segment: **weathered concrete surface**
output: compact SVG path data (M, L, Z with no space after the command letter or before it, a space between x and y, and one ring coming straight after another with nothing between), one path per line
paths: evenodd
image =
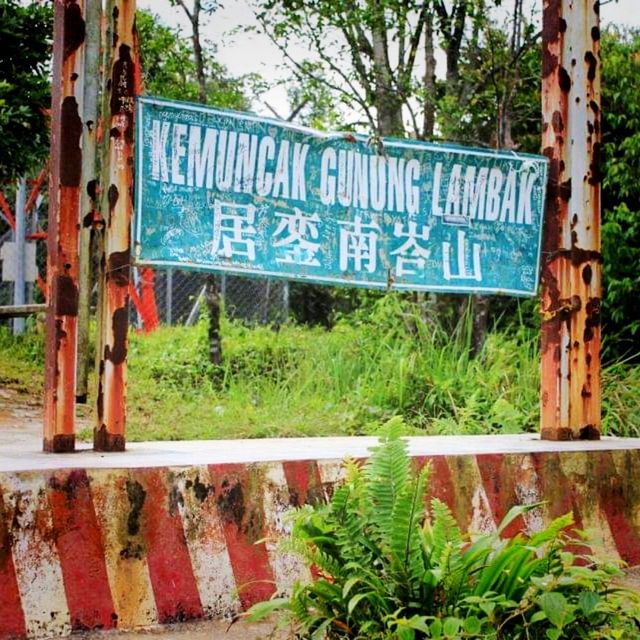
M285 633L272 634L275 623L251 623L241 620L230 626L227 621L201 621L151 627L128 632L114 631L85 632L78 636L79 640L202 640L282 640L288 637Z
M258 601L287 590L295 579L309 577L307 569L276 545L287 532L284 515L297 505L327 498L340 475L343 456L364 457L375 438L322 438L242 441L139 443L124 453L41 454L39 408L12 403L9 391L0 398L3 417L0 429L0 640L53 637L91 629L122 630L208 618L229 617ZM431 493L446 501L465 530L492 530L513 504L547 502L510 527L508 533L538 530L549 519L572 510L578 527L592 531L597 551L640 566L640 441L608 439L598 442L543 442L531 436L412 438L409 444L418 464L432 463Z

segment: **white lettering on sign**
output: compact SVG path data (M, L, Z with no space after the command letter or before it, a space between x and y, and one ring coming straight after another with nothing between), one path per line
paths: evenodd
M340 226L339 250L340 254L339 263L341 271L348 271L351 264L355 272L365 271L369 273L375 272L377 265L377 245L380 228L375 222L369 223L363 223L360 216L356 215L353 222L347 221L337 221Z
M315 242L319 237L318 224L320 220L317 214L306 216L298 208L294 208L294 214L276 212L275 215L280 221L273 235L273 247L281 247L285 249L283 258L278 257L276 262L294 263L312 266L321 266L316 255L320 248L320 242Z
M151 125L151 179L176 185L212 189L225 193L242 193L299 202L307 202L309 144L276 139L271 136L153 119ZM502 170L497 167L480 167L465 161L446 165L442 162L434 162L431 187L431 215L451 224L468 224L473 220L512 225L533 225L533 198L538 172L533 164ZM326 147L322 152L314 175L317 180L314 193L325 206L339 205L367 212L387 212L416 215L420 210L422 164L417 160L362 152L347 148Z
M447 178L443 178L444 170L443 163L439 162L434 165L431 215L443 218L445 222L459 223L463 221L467 223L471 220L483 220L489 222L501 222L509 224L532 224L532 205L533 189L538 174L534 171L521 171L518 184L518 172L514 169L510 169L506 177L499 168L476 167L468 164L462 176L463 164L453 164Z
M472 252L472 265L469 269L467 265L468 243L463 230L457 230L457 268L458 272L454 273L451 268L452 255L453 251L450 242L442 242L443 264L443 273L445 281L456 280L474 280L480 282L482 281L482 276L480 260L481 246L479 243L473 243Z
M218 200L214 201L214 227L212 251L214 255L226 258L244 258L252 262L256 260L255 241L256 229L254 225L255 221L255 206L224 202Z
M430 250L420 244L419 240L426 242L429 238L430 228L426 226L422 226L419 231L416 221L409 221L406 226L399 222L394 223L394 237L399 238L406 238L405 242L389 254L396 257L396 263L395 270L397 276L412 275L418 275L425 267L430 255Z

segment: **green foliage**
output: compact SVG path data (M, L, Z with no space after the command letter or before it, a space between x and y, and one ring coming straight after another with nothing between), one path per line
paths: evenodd
M192 46L189 38L183 35L180 29L164 25L157 16L148 11L139 10L136 15L136 24L139 35L145 91L150 94L167 98L197 102L199 92ZM245 93L245 86L254 80L248 76L238 79L230 78L225 67L215 60L215 46L205 45L203 49L204 62L207 75L206 83L207 103L219 107L240 110L247 110L249 105Z
M4 180L17 177L31 170L48 155L49 143L47 120L44 111L50 107L49 64L52 28L52 9L50 4L37 2L25 3L14 0L0 0L0 94L0 179Z
M302 507L295 513L289 547L295 549L319 576L312 584L295 584L291 598L258 605L247 613L253 621L278 610L284 614L282 624L291 624L296 637L323 639L412 640L422 638L532 640L637 639L640 627L640 600L636 594L614 586L613 579L621 573L614 565L589 557L577 557L566 549L571 540L565 532L573 523L571 514L558 518L541 531L530 536L521 533L506 541L500 534L516 518L541 505L512 507L495 533L464 537L446 504L434 498L424 519L428 467L416 472L400 434L402 427L396 420L363 467L347 461L345 482L336 488L329 504Z
M618 357L626 353L638 356L638 336L640 332L640 311L636 302L640 297L640 129L640 31L622 32L611 30L603 34L602 42L603 76L602 80L603 184L602 198L603 212L602 239L604 260L603 267L605 294L603 305L603 316L606 354L610 357Z
M224 360L219 368L209 363L206 317L193 327L163 327L149 335L129 333L128 438L134 440L339 435L357 435L375 433L381 422L399 415L404 421L406 434L466 434L536 432L539 427L539 358L537 332L523 324L490 333L481 353L472 358L469 349L470 323L465 317L457 325L445 326L427 302L416 303L399 294L369 297L357 312L339 317L331 330L285 323L276 330L265 326L250 327L223 319L222 329ZM603 369L603 433L632 436L640 436L640 367L620 361ZM13 337L6 327L0 327L0 377L28 388L43 383L43 329L39 323L23 336Z
M26 393L40 394L43 384L44 358L44 327L35 324L33 318L27 320L27 331L21 335L14 336L8 326L0 325L0 386L15 388Z

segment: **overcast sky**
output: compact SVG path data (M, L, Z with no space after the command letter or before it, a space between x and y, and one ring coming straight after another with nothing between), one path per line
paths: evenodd
M213 16L205 18L202 30L203 38L218 45L218 60L227 67L231 75L235 76L253 72L260 73L268 82L282 78L284 74L282 70L283 58L277 47L265 36L255 33L239 33L240 28L248 26L257 26L253 12L246 0L222 0L223 6ZM609 2L601 6L601 17L602 25L616 24L621 26L640 27L640 0L620 0L616 2ZM138 0L138 5L159 15L166 24L181 26L185 35L189 36L191 32L189 24L180 8L170 6L169 0ZM274 89L264 97L284 118L288 116L288 106L284 89ZM255 104L254 109L261 114L272 115L264 105ZM302 50L292 52L294 56L302 58L306 53Z

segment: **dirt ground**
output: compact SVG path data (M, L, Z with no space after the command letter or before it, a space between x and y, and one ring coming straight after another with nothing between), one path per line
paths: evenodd
M273 635L274 623L251 623L240 621L230 626L228 622L220 621L207 621L194 623L184 623L127 632L105 632L85 633L75 637L85 640L131 640L135 638L145 640L265 640L272 639L281 640L286 639L286 634L281 633Z
M0 390L0 449L6 452L31 442L35 439L42 440L42 401L30 395L19 389L3 386Z
M1 384L0 389L0 451L6 453L15 450L24 450L25 446L32 448L37 442L37 447L41 447L43 423L43 414L42 399L39 394L34 394L20 386ZM91 427L91 407L79 405L76 428L77 432L86 427Z

